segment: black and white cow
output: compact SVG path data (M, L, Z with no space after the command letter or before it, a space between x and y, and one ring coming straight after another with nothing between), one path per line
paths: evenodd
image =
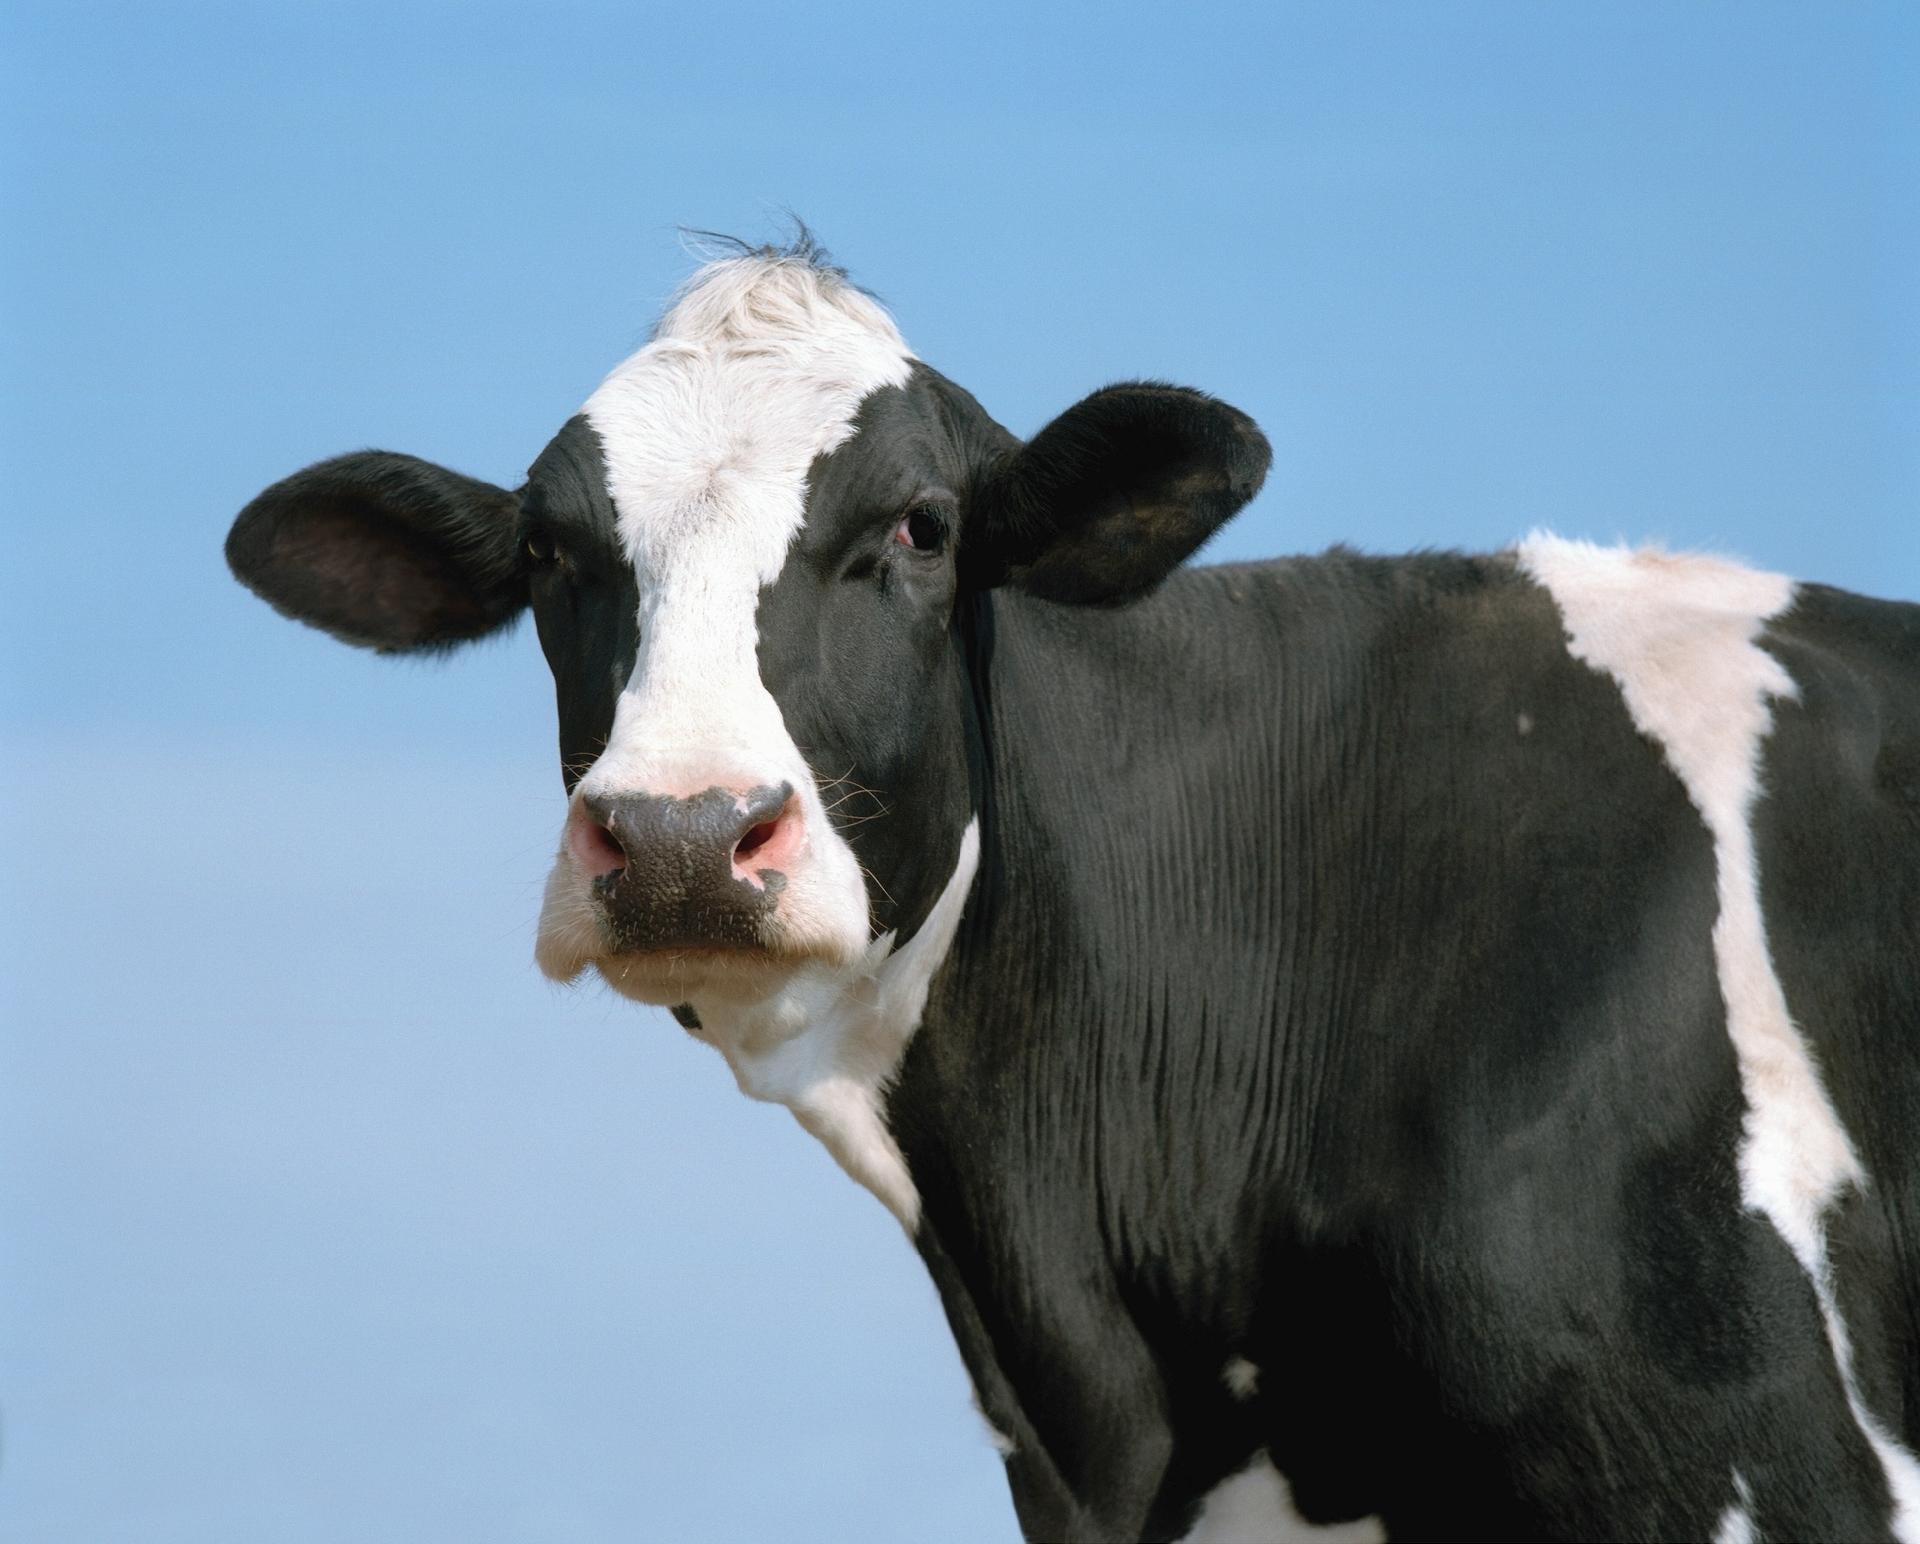
M1262 482L1269 449L1250 419L1201 393L1150 383L1098 390L1023 445L910 350L882 310L809 249L734 254L701 270L644 348L610 374L511 492L398 454L356 453L300 471L250 504L228 539L235 573L283 612L381 651L447 649L532 612L556 682L567 814L538 932L540 967L674 1009L754 1097L783 1103L901 1221L930 1270L1005 1460L1022 1527L1035 1539L1551 1537L1920 1540L1920 611L1706 559L1535 537L1497 555L1316 558L1192 570L1180 565Z

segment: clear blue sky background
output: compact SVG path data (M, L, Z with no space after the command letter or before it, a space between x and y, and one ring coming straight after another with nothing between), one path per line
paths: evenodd
M5 538L1 560L0 1537L15 1541L970 1540L1013 1536L1012 1516L930 1289L895 1225L776 1110L743 1101L720 1062L659 1015L540 982L528 958L538 889L561 811L548 686L530 631L443 665L380 663L282 622L228 581L218 551L229 517L261 486L322 455L379 444L511 483L689 271L677 224L767 235L790 206L894 309L916 347L1022 432L1106 379L1143 374L1200 384L1255 414L1276 445L1275 474L1215 554L1504 543L1532 526L1722 548L1803 576L1920 599L1920 56L1912 7L1845 3L867 7L855 5L13 4L0 24Z

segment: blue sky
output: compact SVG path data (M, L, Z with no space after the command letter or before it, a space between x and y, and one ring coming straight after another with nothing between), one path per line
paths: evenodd
M284 623L227 579L218 551L229 518L261 486L322 455L380 444L510 483L690 271L677 226L769 235L792 208L894 309L914 346L1022 433L1107 379L1151 375L1206 387L1256 415L1276 445L1275 473L1214 554L1503 544L1533 526L1719 548L1804 577L1920 600L1920 35L1898 5L1268 5L1218 8L308 4L25 4L0 20L0 447L9 493L0 581L0 1423L0 1535L29 1541L1010 1538L1013 1519L929 1287L895 1226L776 1110L755 1106L663 1016L540 982L529 961L534 905L561 811L548 684L529 630L442 664L378 662Z

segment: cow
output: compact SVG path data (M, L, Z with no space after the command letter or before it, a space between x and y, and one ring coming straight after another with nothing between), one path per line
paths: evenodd
M887 313L806 240L715 257L509 490L400 454L362 451L297 471L244 508L226 543L234 574L283 613L375 651L446 651L532 615L555 681L565 814L538 928L537 963L560 982L590 971L719 1050L747 1095L780 1103L900 1221L936 1285L1029 1537L1050 1540L1299 1538L1920 1539L1920 606L1863 598L1706 556L1596 546L1537 532L1494 554L1326 555L1201 568L1186 561L1262 484L1270 449L1248 416L1198 391L1147 381L1100 388L1023 442L909 349Z

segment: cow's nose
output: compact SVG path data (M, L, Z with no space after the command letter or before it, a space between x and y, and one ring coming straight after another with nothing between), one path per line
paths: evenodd
M742 791L715 787L688 798L643 794L589 795L583 798L568 839L575 856L588 876L622 948L729 947L760 943L763 922L786 878L786 867L797 855L801 817L789 783Z
M711 867L715 859L729 861L743 880L751 876L756 859L774 846L785 817L794 816L791 784L783 783L742 792L715 787L689 798L634 794L586 796L581 803L588 827L579 854L596 880L620 869L663 864Z

